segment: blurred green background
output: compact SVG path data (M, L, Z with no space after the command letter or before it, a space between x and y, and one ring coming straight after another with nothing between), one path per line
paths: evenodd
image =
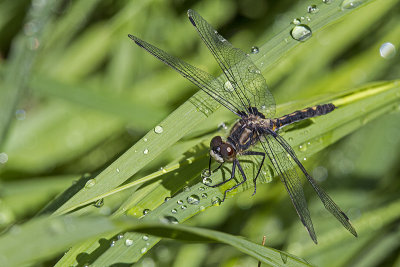
M390 42L398 50L400 46L400 4L395 1L276 1L247 0L243 1L214 0L196 1L185 0L83 1L0 1L0 226L4 229L17 222L29 220L57 195L61 193L84 174L100 172L197 91L193 85L134 45L126 34L133 34L213 74L221 74L216 63L187 19L186 11L190 8L197 11L235 46L250 54L252 45L260 48L260 55L251 55L264 75L278 105L298 100L303 103L319 95L339 93L371 82L397 79L400 75L399 52L384 50L383 44ZM321 266L400 266L400 207L399 203L400 113L393 112L380 117L308 159L305 164L308 170L361 230L357 239L348 234L323 207L311 189L306 186L306 194L320 245L314 245L301 224L279 179L259 187L256 195L250 198L250 190L237 195L220 206L209 209L189 220L189 224L243 236L259 244L266 235L266 245L289 252ZM257 261L229 246L217 244L190 244L164 239L140 260L139 266L255 266ZM301 44L293 39L288 30L285 42L296 42L296 48L284 50L280 60L272 66L263 67L263 45L287 27L293 27L296 19L312 26L320 14L306 12L309 5L329 5L333 16L347 6L347 2L359 6L359 11L325 25L321 22L311 38ZM209 143L211 135L205 134L220 129L221 122L232 122L233 116L216 114L205 121L194 134L186 139L197 138L190 146ZM166 152L136 174L141 177L172 161L173 157ZM122 195L106 203L106 208L115 211L128 196ZM188 147L178 145L177 152L184 153ZM42 265L53 265L58 259L54 258ZM206 168L206 159L197 166ZM367 8L374 4L380 8ZM207 153L206 146L200 152Z

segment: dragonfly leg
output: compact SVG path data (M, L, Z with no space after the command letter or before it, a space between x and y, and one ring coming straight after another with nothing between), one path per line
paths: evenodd
M224 192L224 197L222 201L223 202L225 200L227 193L235 189L241 185L246 182L247 179L245 174L238 160L236 158L233 163L234 163L235 166L237 164L239 170L243 178L243 181L228 189ZM229 180L233 178L232 176Z
M212 171L211 170L212 157L210 156L209 162L209 166L208 170L210 175L215 172L219 169L220 169L223 163L220 163L220 164L217 168Z
M207 185L207 186L215 188L216 187L218 187L228 182L234 178L235 176L235 171L237 162L238 164L237 160L234 160L233 163L232 169L232 173L230 178L224 181L214 185Z
M254 179L253 177L254 189L254 191L252 195L252 196L256 194L256 181L259 175L261 170L264 163L264 162L266 155L264 152L252 151L246 151L241 155L248 155L261 156L263 157L260 165L256 175Z

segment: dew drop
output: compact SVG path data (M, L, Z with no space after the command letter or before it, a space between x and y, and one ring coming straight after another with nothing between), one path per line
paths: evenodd
M207 178L211 176L211 174L209 170L210 169L205 169L201 172L201 176L204 180L204 178Z
M299 145L299 150L303 152L307 150L307 144L304 143L304 144Z
M382 44L379 50L381 57L386 59L390 59L394 57L396 53L396 49L394 45L393 44L389 42L384 42L386 43Z
M303 161L306 161L308 159L305 157L304 156Z
M228 91L233 92L234 90L234 88L230 81L226 81L224 85L224 88Z
M217 206L219 206L221 203L222 202L220 198L218 197L213 197L211 200L212 205Z
M149 152L150 151L146 148L143 152L143 154L147 155Z
M164 200L164 202L166 202L170 200L172 198L170 197L166 197Z
M144 138L143 141L146 142L149 140L146 138Z
M17 111L16 109L15 115L17 120L24 120L26 117L26 113L24 109L18 109Z
M145 241L148 241L149 240L149 236L147 235L145 235L141 238Z
M253 65L249 65L248 67L248 71L251 73L253 73L260 74L260 70L256 67Z
M206 189L203 187L199 187L199 191L204 191Z
M93 187L96 183L95 179L90 179L86 182L85 187L86 188L88 189Z
M205 199L209 196L205 193L202 193L201 196L204 200Z
M98 200L97 200L95 204L93 205L97 208L99 208L103 206L104 204L104 199L102 198Z
M363 5L364 0L344 0L341 5L341 9L343 10L348 9L352 9L357 7L361 5L362 3Z
M319 10L316 5L311 5L307 7L307 12L311 14L314 14L318 12Z
M176 214L177 212L177 210L176 209L173 209L172 208L171 213Z
M299 18L295 18L294 20L293 18L292 24L297 25L299 25L301 22Z
M140 252L142 253L140 254L145 254L147 250L147 248L145 247L143 247Z
M164 216L160 218L160 221L163 223L174 224L178 224L178 220L175 217L171 216Z
M119 240L123 238L125 236L121 233L117 235L117 239Z
M143 211L143 215L147 215L150 211L149 209L144 209Z
M327 4L331 4L332 2L332 0L323 0L323 3Z
M321 166L318 166L314 168L312 173L314 178L318 181L321 182L325 180L328 176L328 171L325 167Z
M292 29L290 33L293 39L297 40L298 41L305 41L311 37L312 36L312 32L310 27L304 24L300 24L298 25L297 25Z
M125 241L125 245L128 247L132 245L133 245L133 240L131 239L126 239Z
M0 164L5 164L8 160L8 155L6 153L2 152L1 154L0 152Z
M205 209L205 207L204 206L200 206L199 209L200 211L204 211Z
M251 53L254 54L260 53L259 52L259 48L257 46L253 46L251 49Z
M187 202L192 205L198 205L200 203L200 199L199 196L198 196L194 194L188 197L187 198Z
M180 205L184 203L183 202L182 200L178 200L177 203L178 204Z
M228 128L224 122L221 122L218 126L218 128L220 128L224 130L227 130ZM208 172L208 169L207 170Z
M203 178L202 182L204 182L202 183L208 186L212 184L212 179L208 177L204 177L206 178Z
M182 205L181 208L182 209L184 210L188 207L186 205Z
M154 132L158 134L161 134L163 131L163 127L162 127L158 125L154 128Z

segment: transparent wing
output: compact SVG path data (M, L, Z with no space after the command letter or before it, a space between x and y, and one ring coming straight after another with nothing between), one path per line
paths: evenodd
M193 83L200 88L210 96L237 115L239 116L241 115L237 112L241 110L239 105L234 102L230 101L229 93L225 90L224 86L224 82L218 79L204 71L193 66L175 57L170 55L164 51L132 35L128 35L135 43L166 64L174 69L184 77Z
M284 185L289 195L299 217L301 221L309 233L310 236L315 243L317 243L317 239L303 190L301 182L293 165L291 161L286 152L281 145L273 136L268 134L264 134L259 132L260 142L273 166L274 170L279 174Z
M195 11L189 9L188 13L189 19L195 27L203 40L217 61L228 80L225 84L226 91L225 96L233 104L240 107L240 111L247 113L251 113L251 107L255 107L268 118L272 118L275 114L275 102L273 97L267 88L266 82L260 71L246 54L241 50L234 47L225 39Z
M309 182L312 186L321 200L327 210L338 219L347 230L355 236L357 236L357 232L352 225L348 217L338 206L329 196L307 172L296 156L293 150L287 142L279 135L277 135L276 138L277 141L285 150L296 163L302 171L306 177Z
M262 157L254 155L241 155L238 159L246 175L247 180L239 190L241 191L245 191L248 189L254 189L254 184L253 180L257 175L259 168L260 172L257 178L257 185L271 182L274 176L273 174L273 170L270 169L270 165L266 163L267 159L266 157L265 162L261 165ZM262 147L255 146L251 148L251 151L257 151L264 152Z

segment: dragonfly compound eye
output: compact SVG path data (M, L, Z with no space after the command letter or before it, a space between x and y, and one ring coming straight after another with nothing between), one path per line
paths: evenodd
M221 150L220 152L223 158L228 159L235 155L235 151L231 145L227 144L222 144L221 146Z
M222 143L222 138L220 136L216 136L211 140L210 144L210 148L213 150L217 150L215 149L221 146L223 142Z

